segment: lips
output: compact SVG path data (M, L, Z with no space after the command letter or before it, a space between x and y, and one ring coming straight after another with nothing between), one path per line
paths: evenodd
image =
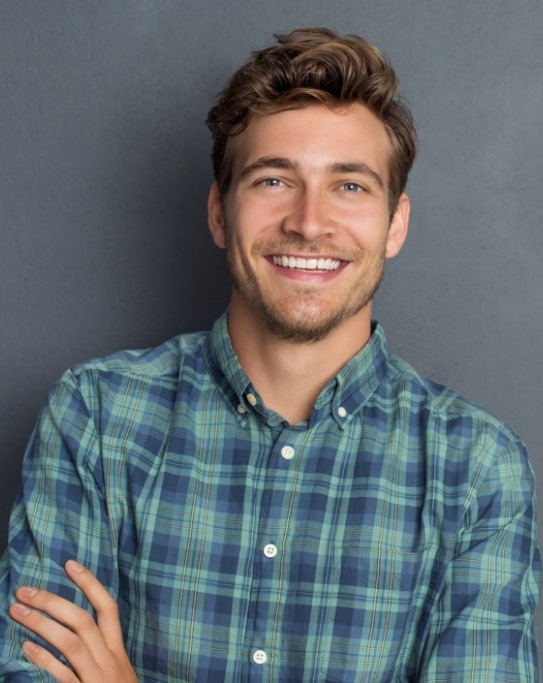
M337 270L341 265L341 260L330 258L314 258L316 257L306 258L297 256L279 255L273 255L270 257L274 265L285 268L300 270L311 272L328 272Z

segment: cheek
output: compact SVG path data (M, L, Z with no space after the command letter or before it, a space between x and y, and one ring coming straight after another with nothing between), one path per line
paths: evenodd
M242 216L238 217L235 224L235 228L232 232L231 238L237 245L243 249L249 250L256 243L262 243L277 236L278 227L282 223L269 212L261 208L255 211L244 211Z
M353 233L353 237L359 249L360 249L368 254L379 254L386 251L388 242L388 228L384 227L384 226L379 229L368 225L366 226L362 225Z
M251 247L251 241L239 229L239 227L233 229L232 225L238 225L227 222L225 226L224 234L225 238L225 247L229 258L236 261L245 260L244 254L250 251Z

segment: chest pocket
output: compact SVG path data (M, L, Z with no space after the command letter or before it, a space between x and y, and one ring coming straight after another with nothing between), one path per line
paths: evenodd
M328 660L324 672L326 681L339 681L343 683L364 683L368 681L384 681L406 680L400 655L407 630L416 628L423 618L424 610L430 595L436 590L437 578L440 573L435 557L425 551L418 553L378 548L345 546L337 551L334 568L336 583L336 605L330 609L330 618L327 626Z

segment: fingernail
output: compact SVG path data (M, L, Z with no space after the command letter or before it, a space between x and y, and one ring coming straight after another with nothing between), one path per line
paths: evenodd
M12 604L11 609L15 615L20 616L22 617L27 616L31 613L31 609L25 605L20 603L16 603Z
M73 572L80 573L84 571L85 567L76 561L74 560L69 560L66 564L66 568Z
M24 651L29 654L35 654L39 653L41 648L36 644L32 642L28 641L25 641L22 646Z
M18 595L22 597L28 598L32 598L37 594L38 590L32 587L24 586L20 588L19 588L17 592Z

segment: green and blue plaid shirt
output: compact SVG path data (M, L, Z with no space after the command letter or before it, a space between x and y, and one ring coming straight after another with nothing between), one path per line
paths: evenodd
M534 524L533 478L522 443L507 426L444 388L419 377L409 365L389 354L381 327L375 327L370 342L323 390L308 421L291 426L265 406L232 352L224 315L209 333L187 334L147 352L124 352L74 368L54 387L26 453L23 488L13 513L10 545L1 565L0 680L12 683L52 680L23 659L20 643L28 636L5 615L17 585L40 585L84 605L61 568L68 558L77 558L95 573L119 603L127 651L143 683L333 683L537 683L538 677L532 618L537 596L540 569Z

